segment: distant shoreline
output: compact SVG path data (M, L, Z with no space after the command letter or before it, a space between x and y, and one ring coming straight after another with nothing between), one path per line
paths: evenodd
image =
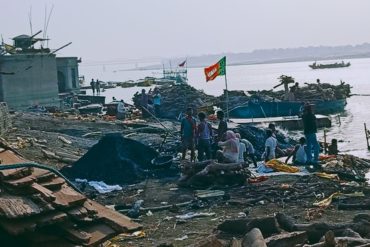
M275 59L263 61L249 61L236 63L230 63L226 66L241 66L250 65L271 64L287 63L304 62L326 61L333 60L358 59L363 59L370 58L370 54L365 54L367 55L356 55L340 56L336 56L324 58L317 59L311 58L307 58L283 59ZM138 68L130 69L116 70L119 71L140 71L159 70L163 70L162 65L157 65L153 66ZM203 64L205 65L199 65L189 66L186 68L203 68L208 66L211 64Z

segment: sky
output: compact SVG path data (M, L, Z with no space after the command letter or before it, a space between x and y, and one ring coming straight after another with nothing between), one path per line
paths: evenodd
M57 48L69 42L73 43L59 52L58 55L82 57L83 64L90 65L105 63L131 63L135 61L150 61L160 58L179 57L230 52L248 52L256 49L283 48L327 45L331 46L342 45L355 45L370 41L369 21L370 0L197 0L48 0L0 0L0 33L6 42L11 43L11 38L20 34L30 34L30 12L33 32L44 29L46 7L48 16L52 8L46 36L50 38L49 48Z

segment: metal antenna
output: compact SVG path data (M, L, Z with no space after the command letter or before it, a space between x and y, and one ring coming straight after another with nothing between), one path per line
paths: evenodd
M47 21L44 35L45 35L46 38L47 36L47 31L50 20L54 7L54 6L53 4L49 14ZM48 46L48 41L47 44Z
M29 17L29 21L30 27L31 37L33 35L32 20L32 4L30 7Z

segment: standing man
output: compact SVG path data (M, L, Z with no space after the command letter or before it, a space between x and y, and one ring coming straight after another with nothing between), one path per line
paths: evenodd
M160 117L160 113L161 97L161 93L160 95L159 90L157 87L154 89L153 102L155 114L156 117Z
M97 95L100 95L100 83L98 79L96 81L96 89Z
M204 153L206 158L208 160L212 159L211 158L211 149L212 131L212 127L210 123L206 121L206 115L203 111L198 114L198 117L200 121L197 128L198 146L198 160L203 162L204 158Z
M182 119L180 132L182 144L182 160L184 160L186 155L186 152L189 148L191 152L191 161L195 161L195 143L196 125L196 121L194 117L192 116L193 112L192 108L188 107L186 111L186 116Z
M224 112L222 111L217 111L217 119L219 119L219 123L217 133L217 139L216 143L220 141L225 141L227 129L228 129L227 123L225 119L224 118Z
M274 138L273 133L271 129L267 129L266 132L267 138L265 144L265 151L263 155L263 157L265 161L266 162L270 160L275 159L276 157L275 151L277 146L277 141L275 137Z
M316 134L317 132L316 118L314 114L313 115L312 106L310 105L305 105L303 114L302 119L303 120L304 132L306 140L307 146L306 150L307 154L307 163L311 163L314 165L318 165L318 160L320 148L318 143ZM314 154L312 158L312 150Z
M93 78L90 83L91 88L93 93L94 96L95 94L95 82Z
M143 118L149 117L147 116L149 115L147 111L148 111L148 93L147 95L145 89L142 89L141 97L141 101L142 113Z

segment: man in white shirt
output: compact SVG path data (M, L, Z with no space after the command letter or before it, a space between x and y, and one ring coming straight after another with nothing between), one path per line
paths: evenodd
M277 141L275 137L273 135L272 131L269 129L266 130L267 138L265 143L265 147L264 158L265 162L266 162L272 159L275 159L276 155L275 156L275 152L277 145Z

